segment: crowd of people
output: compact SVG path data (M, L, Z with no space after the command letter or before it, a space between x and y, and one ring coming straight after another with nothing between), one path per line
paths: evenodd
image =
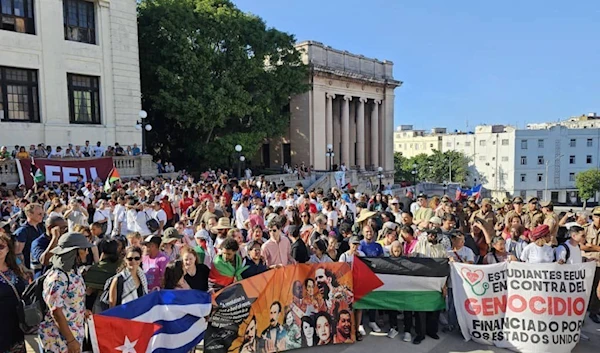
M28 148L24 146L15 145L13 150L9 152L7 146L0 146L0 161L15 159L44 158L76 158L114 156L136 156L141 155L142 151L135 142L132 146L122 146L117 142L112 146L103 146L101 141L97 141L96 145L91 145L90 141L86 140L84 145L74 145L70 143L66 146L53 146L40 143L36 145L32 144Z
M342 188L307 190L299 184L292 188L267 182L263 177L240 180L229 178L227 174L214 171L197 180L186 175L176 180L166 180L160 177L150 180L137 179L115 183L107 192L100 184L53 184L43 188L10 190L0 187L2 198L0 233L0 289L0 352L25 352L24 332L20 329L17 304L25 286L39 279L43 280L43 299L48 309L37 331L44 352L79 352L86 350L84 323L86 316L136 299L152 291L166 289L195 289L213 293L237 281L286 265L300 263L352 262L356 256L381 257L427 257L474 264L488 264L506 261L576 263L593 260L600 266L600 206L590 213L568 213L558 219L551 202L540 202L535 196L525 201L520 196L496 205L490 199L454 201L448 196L428 198L425 194L389 196L378 192L369 195ZM438 339L438 330L455 331L458 325L449 283L440 290L447 296L448 310L441 312L353 311L358 341L366 334L366 328L380 334L383 326L389 326L387 336L394 339L403 330L402 340L419 344L427 337ZM348 337L349 310L345 314L307 320L307 332L319 335L319 323L343 337ZM588 318L599 324L600 288L592 296ZM315 288L321 279L315 277L315 283L307 284L303 298L318 300ZM278 320L287 318L275 304L271 309ZM593 287L597 289L600 272L597 268Z

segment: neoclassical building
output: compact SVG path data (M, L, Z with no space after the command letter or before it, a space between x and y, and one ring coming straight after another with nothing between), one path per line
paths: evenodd
M286 163L293 165L303 163L313 165L316 170L328 170L331 166L343 163L350 168L360 170L375 170L380 166L386 171L393 171L394 95L394 89L403 83L393 78L393 63L389 61L381 61L343 51L337 50L314 41L299 42L296 47L302 52L303 62L309 65L311 89L307 92L292 98L290 104L291 116L288 134L280 139L273 139L263 145L261 160L266 167L274 168ZM328 156L328 146L332 146L333 157Z

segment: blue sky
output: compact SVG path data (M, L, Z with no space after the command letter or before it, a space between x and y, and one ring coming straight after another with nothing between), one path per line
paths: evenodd
M458 1L442 0L417 1L393 0L233 0L239 8L262 17L269 26L295 35L298 40L315 40L339 49L371 57L394 61L394 77L405 84L396 90L395 125L412 124L416 128L447 127L451 130L472 130L476 124L512 124L521 127L528 123L561 120L570 116L591 112L600 112L600 0L561 1L549 0Z

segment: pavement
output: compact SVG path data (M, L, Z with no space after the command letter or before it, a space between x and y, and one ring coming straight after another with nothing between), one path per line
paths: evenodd
M367 334L361 342L357 342L353 344L345 344L325 346L293 350L296 353L362 353L371 351L373 353L391 352L398 353L486 353L512 353L510 350L484 345L471 341L465 342L460 333L454 333L446 334L439 332L440 340L435 340L428 337L420 344L416 345L402 341L402 332L394 339L387 338L384 334L375 335L369 334L368 327L364 327L367 329ZM592 322L587 318L584 324L583 331L590 339L586 341L580 341L572 352L575 353L597 353L600 345L600 325ZM27 353L32 353L36 352L29 343L33 342L34 336L29 336ZM201 344L195 352L202 352Z

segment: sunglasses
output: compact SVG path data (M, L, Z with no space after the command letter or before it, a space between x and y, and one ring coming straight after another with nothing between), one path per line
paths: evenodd
M141 257L137 256L139 257L127 257L126 259L129 261L140 261Z
M270 229L269 231L270 233L274 233L278 231L278 229Z

